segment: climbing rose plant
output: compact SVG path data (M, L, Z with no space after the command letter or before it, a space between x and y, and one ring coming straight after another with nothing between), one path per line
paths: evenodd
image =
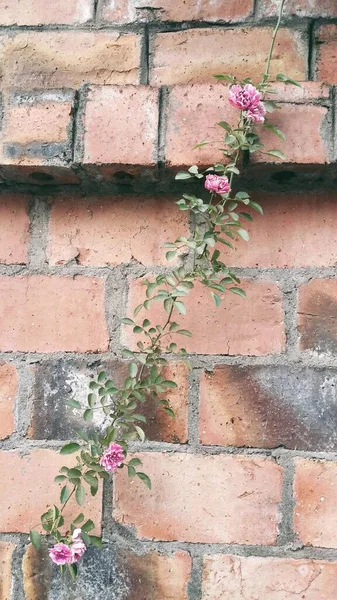
M107 479L119 469L126 469L130 478L138 477L151 490L151 480L141 469L140 458L128 458L129 441L138 440L145 441L145 433L141 425L147 421L140 408L149 399L153 400L173 418L174 413L167 398L167 392L177 387L176 383L163 377L163 368L168 362L168 355L177 355L186 359L187 352L177 341L180 336L192 337L192 333L179 325L179 316L186 313L185 299L197 284L208 287L217 307L221 303L223 295L228 292L245 297L239 278L221 260L221 244L233 249L233 243L238 236L248 242L249 236L243 222L252 220L251 212L245 212L245 206L263 214L262 207L250 198L246 191L233 191L234 176L239 176L242 159L246 154L261 153L282 159L284 154L278 149L265 150L258 133L261 128L267 129L283 140L285 136L276 126L268 123L268 114L280 108L275 101L270 99L275 92L270 83L270 64L285 0L281 4L279 16L273 35L264 73L260 82L255 85L249 77L240 82L233 75L217 75L216 79L229 85L228 101L238 112L237 124L233 127L223 120L217 124L224 132L223 155L225 160L200 172L196 165L176 175L176 180L196 180L200 182L200 195L185 193L177 203L180 210L192 213L195 223L194 233L189 237L181 237L164 245L168 248L166 255L167 261L190 252L194 258L191 268L180 267L167 274L161 274L154 278L144 280L145 299L135 308L133 318L122 318L123 325L131 327L138 339L137 350L123 349L123 357L128 360L128 376L120 386L102 370L90 383L85 408L74 398L67 401L70 407L83 410L83 420L90 423L96 410L102 411L108 423L102 434L77 431L77 440L67 443L60 451L62 455L76 454L76 462L72 468L63 465L55 481L61 485L60 501L41 516L41 526L53 543L49 550L50 559L63 570L68 568L72 577L76 576L78 563L89 545L102 546L102 540L91 533L96 525L81 512L74 515L70 523L65 524L64 511L72 496L79 506L83 506L88 491L93 497L97 494L101 480ZM163 304L163 322L153 324L145 314L155 301ZM39 550L42 536L33 529L29 534L33 546ZM295 81L280 73L275 79L288 84L300 85ZM196 148L212 142L202 141Z

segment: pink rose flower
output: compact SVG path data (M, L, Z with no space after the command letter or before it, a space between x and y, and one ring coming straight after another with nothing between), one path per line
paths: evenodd
M235 85L231 87L230 92L229 101L231 105L242 110L246 110L253 107L257 106L261 99L262 95L252 84L247 84L243 87L239 85Z
M49 551L49 555L51 559L55 564L60 565L71 564L73 561L73 557L71 548L67 545L63 543L56 543Z
M252 122L261 124L264 123L266 111L266 109L263 103L259 102L256 106L249 108L246 113L246 118L252 121Z
M206 177L205 183L204 185L207 190L214 193L223 194L229 192L230 188L230 184L228 178L223 176L219 176L214 174L208 174Z
M81 559L85 552L87 548L82 539L79 539L72 544L71 549L72 561L70 562L74 563Z
M112 442L107 450L105 450L102 456L99 461L101 466L109 473L113 472L123 463L124 459L123 449L119 444Z

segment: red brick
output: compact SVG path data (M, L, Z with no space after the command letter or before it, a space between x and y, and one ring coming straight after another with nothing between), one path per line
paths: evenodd
M55 92L55 99L51 98L53 93L38 97L30 96L8 98L5 106L0 149L0 160L2 165L29 165L33 166L54 164L59 165L67 165L72 156L73 94L67 94L63 96L61 91L60 96Z
M11 264L26 264L28 256L29 231L28 202L27 197L19 194L5 194L0 196L0 220L1 224L0 233L0 263Z
M280 558L245 557L244 556L220 555L204 556L203 589L202 600L292 600L296 598L308 600L330 600L334 597L337 583L337 563L320 560Z
M157 145L158 105L158 91L148 87L129 87L99 87L90 89L86 108L85 121L84 156L83 163L123 164L128 165L154 165L156 161Z
M285 4L283 14L286 15L296 15L300 17L316 17L320 18L327 17L337 17L337 6L335 0L288 0ZM279 10L279 3L275 0L262 0L257 15L263 18L277 15Z
M239 239L235 240L235 250L220 248L224 262L229 266L250 267L271 267L276 268L299 267L332 267L337 265L337 234L335 224L337 215L336 194L306 192L301 194L280 194L264 193L252 194L252 198L260 202L264 209L264 217L252 212L254 223L245 222L245 229L250 233L250 240L248 244ZM317 227L318 220L320 224L319 231Z
M138 83L138 76L140 56L140 36L133 34L122 34L118 32L90 31L23 31L15 34L11 33L1 37L0 46L0 52L2 59L0 74L3 88L27 89L77 88L85 83L110 84L117 84Z
M107 350L108 346L108 337L105 319L104 296L104 283L100 279L81 277L72 278L66 277L52 277L36 275L37 276L0 277L0 311L2 323L0 334L0 345L1 351L29 351L42 352L75 351L81 352Z
M296 459L294 490L294 495L296 503L294 510L294 527L301 542L305 545L322 547L337 548L337 535L335 525L337 514L336 500L337 488L337 462Z
M191 570L191 558L189 554L180 550L170 556L166 556L155 552L139 556L134 553L120 549L119 554L120 556L121 568L126 571L127 577L130 583L128 591L124 600L159 600L188 600L187 587Z
M147 490L142 483L135 480L131 482L122 469L118 475L115 488L115 505L114 515L118 522L135 527L138 537L159 540L210 543L262 544L275 545L279 518L278 507L281 498L282 482L282 470L275 462L261 458L250 458L239 456L207 456L177 453L173 454L148 453L140 455L144 465L144 470L152 479L152 491Z
M197 285L186 299L187 314L174 316L183 329L189 329L193 334L192 338L175 336L174 340L189 351L201 354L260 355L282 352L285 340L283 320L282 301L279 289L274 283L263 281L246 281L242 283L249 300L238 297L230 292L226 293L220 307L216 307L206 286ZM145 298L142 280L130 280L129 314ZM164 322L166 315L160 302L154 302L151 308L150 317L153 324ZM127 344L132 344L135 349L137 338L125 327L123 333L123 341ZM144 319L146 311L139 313Z
M145 265L166 264L164 242L171 241L182 235L188 235L188 223L186 213L180 213L172 198L128 196L123 195L119 197L89 198L81 199L72 198L62 199L58 198L52 207L49 244L48 249L49 262L53 264L63 264L75 258L79 264L94 266L116 265L129 262L133 259Z
M17 451L0 451L0 467L1 479L7 482L7 486L2 486L0 490L0 532L27 532L40 522L40 516L51 504L58 503L61 486L53 483L53 479L58 473L59 468L64 465L69 466L74 465L74 457L61 455L54 450L38 449L21 456ZM85 511L97 525L97 531L100 527L102 494L100 489L94 498L88 493L85 507ZM78 510L75 500L70 500L64 513L66 519L74 516L74 511Z
M14 432L14 402L18 387L18 380L16 368L12 363L0 363L0 439L3 439Z
M319 352L336 353L337 349L337 279L314 279L299 288L298 327L300 337L300 347L305 350L309 349Z
M268 53L272 31L271 27L257 28L213 29L189 29L184 31L159 33L153 42L151 51L153 58L150 81L154 85L181 83L196 83L211 82L214 74L228 72L240 78L249 76L255 79L259 79L265 68L265 60ZM272 77L281 72L299 80L306 80L306 73L305 44L300 33L290 29L281 29L278 35L274 57L272 61L271 72ZM256 42L257 38L259 43L257 48ZM250 52L253 47L254 53Z
M11 598L12 578L11 573L12 561L12 557L15 547L12 543L6 542L1 542L0 545L0 596L1 600L10 600Z
M33 413L29 437L36 439L70 439L75 431L83 428L82 411L71 410L65 405L70 393L85 406L87 400L88 384L95 370L92 366L88 366L87 361L74 359L68 360L44 361L32 368L35 380ZM177 417L172 418L159 407L154 399L149 398L140 408L147 420L143 427L148 439L157 441L176 442L186 443L187 438L188 388L188 369L185 363L169 363L163 370L163 374L167 379L176 381L178 389L171 389L161 396L168 399ZM128 374L128 365L126 361L107 360L100 362L101 366L118 385L122 385ZM89 423L88 428L92 431L93 425L96 430L101 430L106 418L99 411L95 411L93 424Z
M197 3L193 0L178 0L174 2L163 3L162 0L140 0L135 4L134 0L120 0L117 4L112 0L103 0L103 5L101 11L102 18L107 21L119 24L150 20L153 10L155 15L155 20L166 21L216 21L233 22L240 21L252 14L253 10L253 0L244 0L239 3L235 0L229 0L225 3L220 0L205 0L201 3Z
M56 3L52 0L0 0L0 25L26 25L30 26L48 24L64 24L85 23L93 17L93 0L60 0Z
M273 133L267 130L262 130L260 138L262 143L266 146L264 150L270 150L276 148L282 150L285 155L284 159L275 158L269 155L256 153L253 158L253 162L274 163L323 164L329 162L329 144L331 136L330 126L327 121L328 109L322 106L306 105L300 106L293 104L283 104L282 109L271 114L268 118L268 122L277 126L286 135L286 140L284 141L275 137Z
M219 365L211 372L207 370L201 375L200 440L204 444L246 447L268 448L283 447L296 450L313 451L322 449L333 452L337 450L337 417L335 407L335 390L337 382L337 373L335 369L325 368L296 367L292 365L259 366Z
M337 51L337 26L333 24L327 24L322 26L318 29L317 40L318 44L317 52L316 75L317 79L332 84L337 84L337 75L335 65L336 65Z

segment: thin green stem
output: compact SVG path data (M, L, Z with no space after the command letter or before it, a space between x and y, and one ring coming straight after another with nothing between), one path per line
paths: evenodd
M265 80L268 80L270 73L270 68L271 60L275 45L277 34L280 27L280 25L282 17L284 5L286 0L282 0L281 3L278 18L277 23L274 29L271 42L269 53L268 55L264 77Z

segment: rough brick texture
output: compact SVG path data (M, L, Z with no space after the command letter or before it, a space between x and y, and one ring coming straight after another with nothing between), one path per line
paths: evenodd
M88 22L93 16L93 12L94 4L93 0L61 0L56 4L51 0L0 0L0 25L28 25L30 26L52 24L82 24Z
M260 544L275 545L279 518L278 506L281 498L282 480L282 469L269 460L236 456L207 456L184 454L164 455L150 453L141 455L146 471L153 481L153 490L150 494L137 482L133 482L130 495L130 483L123 471L117 476L114 502L115 508L114 513L117 521L135 527L138 537L160 540L172 540L209 543ZM266 478L269 483L268 487L264 486ZM239 513L241 521L236 520Z
M14 432L14 404L16 395L18 388L18 378L16 369L14 364L8 363L1 363L0 366L0 439L6 438Z
M5 194L0 197L0 218L2 225L0 232L0 259L1 263L10 264L26 264L28 256L29 234L28 197L17 194Z
M245 29L194 29L176 32L160 33L153 40L151 50L152 65L150 83L156 85L179 83L198 83L209 82L214 74L228 72L240 78L248 77L259 78L264 70L265 58L268 53L271 32L271 28ZM277 47L271 69L272 77L279 72L287 72L288 76L302 80L306 80L305 52L305 44L300 34L289 29L281 29L276 43ZM253 55L250 50L254 44L257 36L260 42Z
M324 561L302 559L298 560L290 558L277 558L243 557L231 555L214 555L205 557L204 563L202 600L252 600L265 598L269 600L291 600L296 597L308 600L329 600L333 597L337 579L337 563Z
M321 353L336 353L337 347L337 279L314 279L307 284L300 287L299 294L298 321L298 327L300 338L300 345L302 349L315 351Z
M301 17L316 17L320 18L325 17L337 17L337 7L334 0L289 0L285 3L284 10L285 15L295 15ZM267 17L276 16L278 12L279 6L277 0L259 0L258 5L258 13L260 17Z
M129 262L133 259L145 265L166 264L164 243L188 233L186 214L178 212L172 198L166 199L160 198L123 197L87 198L83 200L75 198L61 200L57 199L52 208L50 235L50 242L48 250L50 264L63 264L75 259L80 265L95 266L116 265Z
M316 50L317 54L316 73L317 80L328 82L332 84L337 84L337 77L335 68L334 68L336 59L337 47L337 25L328 24L330 25L325 24L320 27L317 32L317 41L318 45Z
M0 491L0 528L2 532L27 532L39 522L40 516L55 500L55 492L60 485L50 486L45 485L47 480L51 482L58 473L59 468L63 465L73 465L73 456L65 457L53 450L36 449L21 456L18 451L0 451L0 468L1 478L7 481L11 491L9 496L7 492L8 488L3 485ZM101 491L93 498L88 495L87 504L95 521L100 531L101 507ZM70 499L65 514L72 515L72 510L76 509L76 503Z
M105 322L104 305L104 284L102 280L92 278L78 277L73 279L66 277L49 277L37 276L20 276L13 278L4 276L0 278L0 312L3 324L0 334L0 351L24 351L41 352L106 350L108 345L108 336ZM73 336L74 330L80 334L78 338Z
M197 285L193 294L186 298L187 314L179 317L179 323L182 328L190 330L194 329L195 315L198 314L198 329L191 338L184 338L183 343L187 351L203 354L215 354L262 355L282 352L285 340L284 333L283 315L280 292L277 286L273 282L259 281L246 281L241 283L249 296L250 300L249 305L228 290L220 307L216 308L209 292L205 286ZM130 281L129 315L139 303L139 299L144 289L141 279ZM161 304L154 303L150 312L153 322L158 323L165 322L165 314ZM137 338L125 328L123 339L136 348Z
M1 542L0 545L0 596L2 600L10 600L11 594L11 582L12 578L11 574L12 558L13 552L15 548L14 544L7 542Z

